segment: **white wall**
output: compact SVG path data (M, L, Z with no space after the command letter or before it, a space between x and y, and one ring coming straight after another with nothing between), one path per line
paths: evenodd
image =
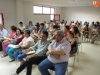
M15 4L15 0L0 0L0 13L3 13L4 17L4 24L7 29L10 30L10 26L12 25L16 25L16 13L15 9L16 11Z
M95 8L91 6L92 7L70 7L62 8L62 17L69 22L70 21L72 20L77 21L75 20L84 21L82 22L86 21L90 22L95 21L100 21L100 8L98 7L99 8Z
M26 0L23 4L23 9L24 13L23 11L24 15L24 23L27 24L28 24L29 21L32 21L34 25L37 21L38 22L41 23L45 21L49 22L50 20L50 15L34 15L33 12L33 7L35 4L31 2L26 2ZM60 14L61 16L61 8L59 7L55 7L55 14Z

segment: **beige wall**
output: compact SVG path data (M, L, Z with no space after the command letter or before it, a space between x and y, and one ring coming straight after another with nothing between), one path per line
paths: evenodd
M0 13L3 13L4 17L5 28L6 27L10 32L10 27L11 25L15 25L18 26L19 25L19 21L23 21L26 26L30 20L31 21L32 21L34 25L36 22L40 22L40 23L44 21L47 21L47 23L50 19L50 15L34 15L33 12L33 5L37 5L31 2L26 2L28 1L23 2L22 0L0 0ZM55 7L55 14L61 14L61 8L59 7Z
M10 26L12 25L16 25L16 14L15 1L13 0L0 0L0 13L3 13L4 17L4 24L7 29L10 30Z
M100 8L99 7L97 8L91 7L93 6L89 7L83 6L85 7L70 7L62 8L62 17L69 22L70 21L72 20L77 21L75 20L84 21L82 22L87 21L91 22L94 21L100 21Z
M37 15L35 14L34 16L33 11L33 7L34 5L38 5L39 4L35 4L30 2L24 2L23 7L24 13L23 11L24 15L24 20L25 24L28 24L29 21L32 21L34 25L36 22L40 22L40 23L45 21L48 22L50 21L50 15ZM55 9L55 14L60 14L61 16L61 7L54 7Z

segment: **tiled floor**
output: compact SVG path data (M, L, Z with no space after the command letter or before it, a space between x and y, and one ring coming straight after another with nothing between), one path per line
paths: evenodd
M100 57L99 59L100 55L100 45L98 45L87 43L83 43L82 46L82 51L80 50L78 58L79 62L78 63L76 59L74 70L72 66L73 64L73 57L71 57L69 61L68 74L71 75L100 75ZM15 62L9 63L8 60L9 62L9 58L7 57L3 58L0 58L0 75L10 75L15 72L17 68L19 65L17 62ZM37 66L33 66L33 68L32 75L41 75L38 70ZM25 75L26 71L25 73L25 69L24 71L19 74L21 75ZM3 52L0 52L0 56L2 53ZM15 64L17 63L17 65ZM67 75L67 73L65 74Z

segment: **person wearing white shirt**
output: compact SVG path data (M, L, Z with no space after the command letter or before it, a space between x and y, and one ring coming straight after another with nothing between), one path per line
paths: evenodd
M23 22L19 22L19 27L24 33L25 27L25 25L23 25Z
M8 36L8 31L4 28L2 24L0 24L0 50L2 50L2 40L3 42L2 38Z

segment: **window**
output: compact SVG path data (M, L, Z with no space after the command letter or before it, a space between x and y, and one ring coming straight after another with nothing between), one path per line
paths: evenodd
M43 14L50 14L50 8L44 7L43 8Z
M50 20L53 20L54 19L55 9L53 8L40 6L33 6L33 13L36 14L45 14L50 15Z
M33 13L36 14L47 14L51 15L52 14L53 16L55 9L53 8L40 6L33 6Z
M54 8L51 8L51 14L54 14Z
M36 6L34 6L34 13L41 14L42 14L42 7Z
M50 20L54 20L54 15L50 15Z

